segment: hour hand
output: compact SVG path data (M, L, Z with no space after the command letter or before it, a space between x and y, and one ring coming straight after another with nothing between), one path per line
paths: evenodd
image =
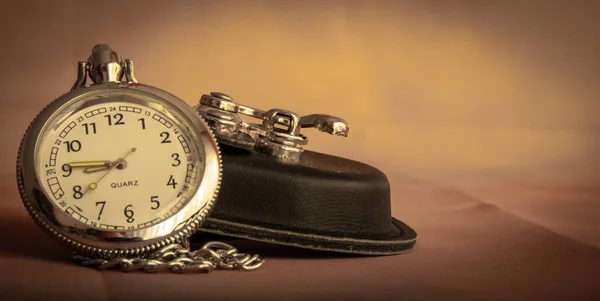
M79 162L75 162L69 163L67 164L72 168L85 168L84 171L86 173L90 173L108 169L109 168L113 165L113 162L109 161L83 161Z

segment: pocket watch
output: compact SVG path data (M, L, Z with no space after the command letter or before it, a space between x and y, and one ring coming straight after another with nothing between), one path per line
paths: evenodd
M52 102L41 111L29 126L20 145L17 162L17 180L22 200L30 215L41 228L75 252L74 260L81 264L102 269L119 268L123 270L168 271L208 271L218 268L253 270L264 263L258 256L239 253L232 246L219 242L209 242L199 249L190 251L188 238L197 230L213 207L220 187L222 166L219 148L210 129L198 114L182 100L158 88L138 83L134 74L133 60L123 59L105 43L94 46L87 61L78 63L77 80L70 91ZM93 84L86 85L88 76Z

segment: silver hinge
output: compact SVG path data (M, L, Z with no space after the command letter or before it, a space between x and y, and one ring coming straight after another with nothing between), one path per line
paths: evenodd
M122 82L123 77L125 77L125 82L132 83L136 83L138 82L134 74L134 65L131 59L122 60L120 56L107 44L98 44L93 47L92 52L87 61L82 61L78 62L78 69L77 78L72 88L72 90L85 86L88 74L93 83Z
M213 92L208 95L202 95L200 103L196 108L197 113L202 116L213 130L219 142L283 159L294 161L298 161L303 151L303 147L308 143L308 138L300 133L302 128L315 128L320 131L335 135L346 137L350 131L346 121L334 116L322 114L313 114L301 117L297 114L291 111L280 109L273 109L264 111L234 102L233 98L223 93ZM251 117L259 120L259 123L246 122L242 117Z

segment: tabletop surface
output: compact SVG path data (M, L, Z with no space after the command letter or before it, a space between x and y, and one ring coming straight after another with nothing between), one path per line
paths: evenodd
M595 300L600 296L600 250L593 240L585 241L557 233L563 231L558 221L554 230L506 211L471 194L473 192L499 199L511 196L509 187L474 185L480 189L459 189L452 185L443 185L402 175L391 175L394 215L412 226L418 231L418 241L413 252L396 256L371 257L349 256L243 241L231 242L243 252L258 252L267 260L263 268L252 272L230 271L215 271L209 274L151 274L110 271L102 272L74 265L69 260L70 253L40 230L32 221L22 207L15 187L8 182L1 191L5 197L0 212L0 264L5 270L0 277L0 296L2 300L29 299L45 296L46 300L255 300L363 300L367 299L398 300ZM533 187L537 199L547 199L546 206L560 206L559 198L585 201L585 195L591 193L583 188L558 190L554 187ZM594 233L590 237L598 235L597 224L589 224ZM587 205L587 210L598 212L597 201L594 208ZM569 207L578 206L578 202L570 201ZM524 187L519 195L527 196ZM511 183L513 191L520 186Z

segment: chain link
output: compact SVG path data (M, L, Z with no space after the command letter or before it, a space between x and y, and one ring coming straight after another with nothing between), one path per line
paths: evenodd
M92 258L76 255L73 257L73 261L84 266L94 267L100 270L119 269L125 272L142 270L149 273L165 272L184 273L204 272L207 273L217 269L226 269L230 270L237 269L249 271L259 269L265 261L257 255L252 255L238 252L236 248L226 243L213 241L205 244L202 248L192 251L189 249L189 241L183 244L170 244L152 253L146 258L117 258L108 260L104 259Z

